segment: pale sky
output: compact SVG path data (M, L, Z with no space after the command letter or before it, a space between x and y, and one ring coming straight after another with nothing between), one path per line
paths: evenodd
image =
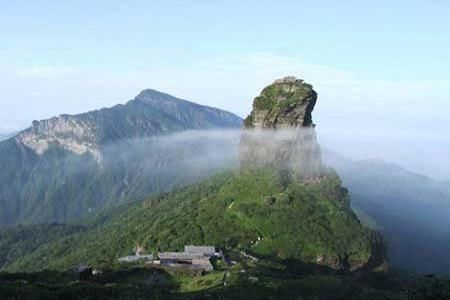
M440 179L450 179L450 79L450 2L446 0L350 1L264 1L205 0L179 1L0 1L0 132L28 127L32 120L46 118L63 113L77 113L125 102L146 88L153 88L179 97L231 111L243 117L251 110L252 100L264 86L280 77L294 75L312 83L320 96L314 117L321 140L325 145L356 158L381 158Z

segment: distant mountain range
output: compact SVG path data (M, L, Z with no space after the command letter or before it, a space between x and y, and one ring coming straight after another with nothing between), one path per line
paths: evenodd
M433 180L425 176L408 171L401 167L378 160L353 161L342 156L327 151L324 156L327 163L337 170L342 179L344 184L350 191L352 207L356 210L362 220L369 225L381 231L387 242L390 259L393 266L415 271L421 273L435 273L450 274L450 223L450 185Z
M0 142L9 138L15 135L17 133L13 132L15 133L0 133Z
M108 204L120 202L130 198L138 198L153 192L162 192L181 182L194 182L197 175L188 173L186 169L177 169L177 157L163 156L159 159L155 159L164 151L165 145L153 138L187 130L237 128L241 126L242 120L234 114L218 109L200 105L153 90L144 90L134 99L125 104L77 115L63 115L46 120L34 121L31 127L0 143L0 226L12 226L19 223L35 223L64 222L76 220ZM150 163L147 157L153 157Z

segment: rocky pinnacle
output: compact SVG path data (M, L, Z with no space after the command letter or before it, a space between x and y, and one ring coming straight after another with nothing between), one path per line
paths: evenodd
M245 119L245 128L255 128L276 129L302 127L313 127L312 112L317 100L317 94L313 89L312 85L306 83L302 80L294 77L285 77L285 78L277 80L272 84L263 89L260 95L254 99L253 106L253 110L250 115Z
M317 100L317 94L311 85L306 83L302 80L294 77L285 77L264 88L260 95L254 99L252 113L245 119L244 126L245 131L242 136L240 144L240 156L241 168L276 167L292 180L303 181L313 181L321 178L322 166L320 147L316 141L315 126L312 119L312 112Z

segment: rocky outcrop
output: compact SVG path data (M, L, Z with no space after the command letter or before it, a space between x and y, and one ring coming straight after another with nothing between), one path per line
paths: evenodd
M293 217L300 216L302 209L309 205L316 206L310 211L305 212L305 216L312 217L323 204L315 205L321 201L333 204L331 210L317 218L318 222L325 225L320 229L308 222L303 223L291 222L282 234L287 234L297 223L297 232L288 239L298 247L307 244L312 247L298 251L297 259L312 265L332 270L352 273L376 270L384 271L387 267L383 243L377 234L363 227L351 209L347 189L343 188L338 174L330 168L326 168L322 162L320 147L317 142L312 113L317 100L317 94L311 85L293 77L285 77L264 88L260 95L254 99L252 112L244 122L244 131L241 138L239 151L240 151L241 174L245 175L249 169L254 171L247 174L257 174L257 169L265 168L277 174L277 179L284 189L288 185L290 186L283 191L290 197L290 210L299 209ZM276 195L264 196L264 204L272 208L282 204L283 199ZM304 199L304 190L312 187L312 192L317 198ZM301 187L302 192L298 194L290 194L295 188ZM356 236L360 237L359 241L354 240ZM310 249L314 250L305 255ZM291 254L294 258L297 254ZM322 246L311 246L322 244Z
M42 155L52 146L60 148L74 153L80 155L88 152L98 157L96 138L96 123L74 116L62 115L47 120L37 121L33 121L32 126L18 135L15 139L19 142L35 151L38 155Z
M317 94L311 85L293 77L287 77L276 81L264 89L259 96L254 99L252 113L244 120L244 131L240 145L240 160L242 168L276 167L284 172L292 179L303 181L313 181L321 178L322 166L320 148L317 142L312 116L312 112L317 100Z
M254 99L252 113L245 119L244 124L245 128L284 129L282 128L314 127L312 120L312 112L317 100L317 94L313 89L312 85L306 83L302 80L294 77L285 77L287 78L277 80L272 84L263 89L260 95Z

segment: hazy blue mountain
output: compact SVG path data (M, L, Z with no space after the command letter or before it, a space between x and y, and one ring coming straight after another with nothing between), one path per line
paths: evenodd
M388 244L388 250L392 265L422 273L450 273L450 223L450 190L447 184L435 181L425 176L410 172L398 166L377 160L353 161L329 152L325 156L329 164L336 169L342 178L345 186L350 190L353 208L360 213L361 217L371 225L377 227L383 234Z
M164 191L178 184L195 181L197 177L181 167L179 161L188 152L196 151L196 155L201 155L203 148L193 149L180 142L177 152L166 153L167 142L160 138L172 133L201 129L234 128L241 126L242 120L235 115L218 109L200 105L152 90L145 90L134 99L125 104L77 115L64 115L41 121L34 121L31 127L19 133L14 137L0 143L0 226L9 226L22 223L63 222L78 219L108 204L120 202L132 197L137 198L150 193Z
M12 137L17 133L0 133L0 141L3 141L11 137Z

